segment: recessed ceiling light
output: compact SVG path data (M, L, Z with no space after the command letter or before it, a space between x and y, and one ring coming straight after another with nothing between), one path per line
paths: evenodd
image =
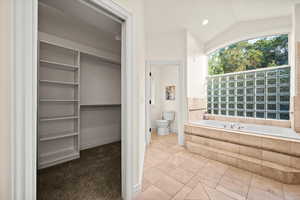
M204 26L208 24L208 19L204 19L202 22L203 27Z

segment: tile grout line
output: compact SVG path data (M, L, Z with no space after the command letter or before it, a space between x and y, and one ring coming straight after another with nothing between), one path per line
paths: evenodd
M229 166L227 166L227 168L224 172L224 173L220 178L216 185L215 190L217 187L220 183L222 179L225 175L228 170L229 170Z
M209 199L210 200L212 200L205 188L202 184L201 184L205 192Z
M249 192L252 185L252 183L254 178L254 174L250 173L252 174L251 177L250 183L248 188L246 196L246 200L248 199Z
M187 186L187 183L184 183L174 178L159 168L157 166L163 162L164 161L162 161L158 163L154 166L150 168L155 168L161 172L166 176L169 178L170 178L182 184L182 186L173 196L166 192L168 194L173 198L185 187L187 187L192 190L191 191L192 193L193 189ZM196 171L198 172L193 173L193 175L190 179L189 181L193 179L198 174L201 169L205 167L208 163L208 159L207 161L206 159L205 164L204 164ZM176 153L172 156L170 158L175 156L176 155L177 155L183 151L180 151ZM156 187L154 182L154 184L151 183L152 186ZM176 146L177 145L172 145L172 147ZM196 159L197 160L196 158L192 157L192 159ZM188 172L192 173L193 172L187 171ZM208 197L210 196L207 193ZM187 170L181 169L185 171ZM199 180L198 185L200 182ZM178 166L175 167L178 168ZM160 148L159 150L161 150Z
M287 199L286 196L284 188L284 184L281 184L281 187L283 195L283 199L286 200Z
M186 185L185 183L186 186L194 177L198 176L198 174L208 163L208 161L206 161L206 162L203 166L198 169L198 170L194 175L189 181ZM188 186L191 190L194 190L194 188L190 188L188 185L187 188ZM198 184L202 181L197 181L198 183L196 184Z
M164 192L171 196L171 199L177 195L175 194L177 194L184 188L185 184L172 177L168 174L164 172L164 171L159 168L155 167L155 168L161 172L166 176L169 178L170 178L181 184L182 184L182 186L173 196L165 191L162 192ZM158 182L160 180L158 180L154 183L152 184L151 182L152 185L156 187L155 185L157 181Z

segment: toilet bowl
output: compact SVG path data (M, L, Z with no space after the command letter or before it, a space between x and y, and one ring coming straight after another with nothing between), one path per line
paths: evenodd
M156 120L157 132L157 134L161 136L161 135L165 135L169 133L170 129L169 131L169 121L167 120Z
M163 119L161 120L156 120L157 132L158 135L166 135L170 133L170 124L173 120L174 121L175 116L175 112L173 111L165 111L167 112L163 112Z

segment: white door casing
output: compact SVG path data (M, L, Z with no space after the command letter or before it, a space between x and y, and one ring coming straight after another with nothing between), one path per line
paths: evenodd
M146 71L145 75L146 87L145 91L146 101L145 103L146 107L146 129L145 136L146 144L149 144L151 139L151 132L150 134L149 130L151 127L151 105L149 104L149 100L151 100L151 76L150 78L149 74L151 71L151 66L154 65L173 65L174 67L178 67L178 80L179 86L176 93L179 99L177 106L178 115L177 113L178 127L177 126L178 131L178 144L183 146L184 142L184 123L187 119L187 106L186 101L187 97L186 90L187 85L186 80L186 70L182 61L162 60L148 60L150 61L146 61Z

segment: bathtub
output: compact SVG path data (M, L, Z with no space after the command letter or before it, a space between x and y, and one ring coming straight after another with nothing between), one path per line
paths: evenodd
M223 121L211 120L203 120L199 121L192 121L188 123L193 125L217 128L228 130L231 130L248 133L261 135L279 137L293 139L300 140L300 135L290 128L286 128L274 126L260 125L243 123L227 122Z

